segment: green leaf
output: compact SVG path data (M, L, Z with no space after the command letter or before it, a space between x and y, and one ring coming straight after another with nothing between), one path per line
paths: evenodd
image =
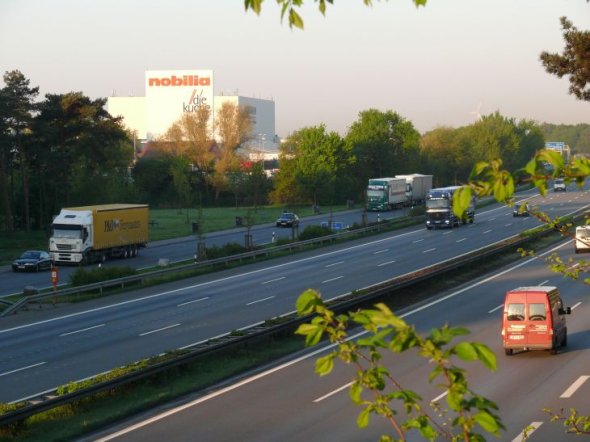
M453 211L456 216L462 218L464 214L469 206L471 202L472 196L472 192L471 188L464 186L456 191L453 195Z
M305 336L305 342L306 346L312 346L317 344L321 340L323 333L323 326L316 324L301 324L295 332L297 334Z
M359 414L357 418L357 426L360 428L366 428L370 422L370 418L371 408L369 407L364 408Z
M488 433L497 434L501 427L501 425L497 418L492 415L484 410L482 410L473 416L475 421Z
M304 23L300 15L292 8L289 11L289 23L292 28L294 26L302 30L304 29Z
M497 361L496 356L492 350L486 345L479 343L474 343L472 344L476 351L479 359L482 363L485 366L492 371L496 371L497 367Z
M461 342L455 346L454 351L457 356L463 360L470 361L477 360L478 355L476 350L471 343L467 342Z
M363 388L360 382L356 381L351 385L349 392L349 395L352 401L357 405L361 403L361 395L363 391Z
M323 357L317 358L315 365L315 370L320 376L324 376L328 374L333 370L334 364L334 358L336 357L336 353L333 352Z
M308 289L299 296L296 302L297 313L301 316L307 315L313 313L317 305L323 305L323 302L320 297L318 293L314 290Z

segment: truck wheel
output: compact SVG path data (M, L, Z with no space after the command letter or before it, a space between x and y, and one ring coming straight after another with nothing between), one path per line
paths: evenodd
M130 255L129 248L125 247L123 253L123 258L125 259L129 258L129 253Z

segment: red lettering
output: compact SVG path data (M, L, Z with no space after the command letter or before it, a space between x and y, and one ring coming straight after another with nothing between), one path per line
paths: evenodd
M211 77L200 77L196 75L186 75L182 77L178 77L174 75L170 77L158 78L148 78L148 86L158 86L156 87L165 86L194 86L198 85L203 86L211 86Z

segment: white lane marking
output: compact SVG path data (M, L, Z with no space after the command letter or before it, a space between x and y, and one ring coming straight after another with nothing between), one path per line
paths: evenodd
M102 324L90 327L89 327L75 331L65 333L58 335L61 337L62 337L83 332L94 329L102 327L106 325L107 324Z
M194 303L203 301L209 299L209 297L205 297L201 298L194 300L182 303L177 305L177 307L179 307L187 305Z
M466 240L468 238L463 238L456 241L458 243Z
M424 241L424 239L419 239L412 242L412 243L416 244L417 243Z
M432 248L430 249L425 250L421 253L426 253L431 252L436 250L436 248Z
M199 404L220 396L265 377L306 360L333 348L339 344L332 344L316 350L271 369L260 373L193 401L175 408L153 417L96 440L95 442L106 442L166 418L177 413L193 407ZM567 241L536 257L532 257L527 260L501 272L446 296L423 306L414 309L400 315L399 318L405 318L460 294L475 287L483 284L516 269L521 267L570 243L572 241ZM355 340L368 332L362 331L348 338L350 340Z
M281 277L277 278L262 282L261 285L264 285L270 283L279 281L285 279L286 277L282 276L284 277Z
M503 307L503 304L500 304L500 305L488 311L488 313L492 313L499 309Z
M543 423L544 422L531 422L531 424L529 424L528 429L526 433L526 439L529 439L532 433L536 431ZM517 437L512 440L512 442L521 442L525 440L525 431L522 431Z
M352 246L342 249L304 258L297 260L247 272L209 281L158 293L130 300L112 304L87 310L40 321L13 327L8 329L0 330L0 334L6 333L17 330L45 324L100 311L106 310L143 301L173 294L230 280L241 278L260 273L270 271L304 262L339 254L366 247L418 233L423 234L423 228L408 232Z
M453 230L449 230L449 231L443 233L443 235L447 235L453 233Z
M144 336L162 331L176 327L180 325L180 323L176 324L175 324L164 327L159 329L153 330L139 334L139 336Z
M444 392L435 398L431 400L431 403L433 403L437 402L448 394L448 391L446 391Z
M512 225L512 223L509 223L505 224L505 227L508 227Z
M570 398L589 378L590 380L590 376L586 375L582 375L584 376L581 376L567 389L564 392L560 397L561 398Z
M313 403L318 403L325 399L326 399L332 396L349 387L354 383L350 382L328 393L321 397L314 400L313 399Z
M322 281L322 284L330 282L343 278L343 276L340 276L326 280Z
M334 266L339 265L344 263L344 261L340 261L338 262L326 265L325 267L328 268Z
M269 297L268 297L257 300L251 302L246 304L246 306L248 306L263 302L274 298L275 297L274 295Z
M485 234L492 232L491 228L490 230L487 230L482 233Z
M487 221L493 221L497 218L492 218Z
M2 373L0 373L0 377L15 373L21 371L32 368L42 365L46 364L48 362L42 362L28 366L20 368L10 371Z
M376 251L373 253L374 255L386 252L390 249L381 249L383 250Z
M511 213L506 213L505 216L507 216L511 215Z
M538 284L539 286L543 286L548 282L550 281L548 280L546 280Z
M582 304L580 303L582 302L579 302L577 303L573 306L570 308L573 310Z
M378 264L378 268L379 267L391 264L397 262L394 260L390 260L392 261L388 261L383 263Z

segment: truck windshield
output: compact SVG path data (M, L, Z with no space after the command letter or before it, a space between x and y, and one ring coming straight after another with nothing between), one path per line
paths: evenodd
M80 239L82 238L82 230L81 226L54 225L52 231L52 237L55 238Z
M426 209L446 209L450 208L451 202L447 199L427 199L425 205L426 203Z
M383 197L384 193L384 191L382 190L367 190L367 196L370 198L379 198Z

